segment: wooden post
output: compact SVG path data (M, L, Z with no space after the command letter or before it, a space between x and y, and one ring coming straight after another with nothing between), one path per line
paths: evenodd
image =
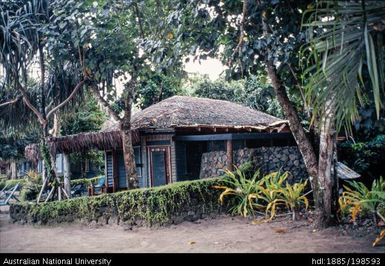
M119 167L118 163L118 159L117 152L114 150L112 153L112 158L113 176L113 192L116 192L118 188L119 180L119 171L118 167Z
M63 167L64 185L64 189L69 197L71 197L71 186L70 182L71 178L70 163L68 154L63 153Z
M16 161L11 161L10 166L11 175L11 179L17 179L17 165Z
M226 147L227 163L227 170L232 171L233 171L233 143L231 139L230 139L226 141Z

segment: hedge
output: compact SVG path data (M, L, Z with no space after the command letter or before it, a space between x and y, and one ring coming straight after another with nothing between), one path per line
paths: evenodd
M102 224L111 224L146 225L150 226L155 225L176 224L186 220L192 221L205 217L218 214L227 209L218 202L220 191L211 187L215 185L222 185L222 179L220 177L201 180L179 182L159 187L138 189L110 194L105 194L93 197L83 197L66 200L38 204L24 203L19 203L11 204L10 209L11 220L26 223L53 224L67 222L82 222L89 223L94 222Z
M89 185L98 183L99 181L103 176L96 176L98 177L89 178L73 179L72 178L71 183L72 187L73 185L84 184L85 186L89 186Z
M8 190L9 189L13 187L18 183L20 183L20 186L22 186L28 181L25 179L14 179L6 180L2 179L1 181L0 179L0 190L4 188L6 185Z

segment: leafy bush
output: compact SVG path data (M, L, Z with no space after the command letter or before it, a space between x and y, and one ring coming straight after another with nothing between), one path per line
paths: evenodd
M88 186L92 184L97 184L99 181L103 176L96 176L98 177L89 178L75 179L71 180L71 185L76 186L74 185L85 184L83 185Z
M245 217L252 213L257 204L254 200L253 196L258 192L257 178L259 177L259 172L255 172L255 174L250 179L246 177L244 171L238 168L233 172L226 170L226 176L224 180L225 186L215 186L212 188L220 189L224 189L219 198L219 200L223 205L224 201L224 197L230 195L234 196L233 207L229 210L233 214L239 214Z
M289 185L291 184L287 183L285 188L281 189L279 196L280 196L280 201L285 204L287 208L291 210L293 220L297 219L296 218L296 213L301 206L303 204L307 210L309 204L308 200L306 197L303 193L307 185L307 180L304 181L306 182L300 183L296 183L293 185Z
M341 213L345 216L350 215L353 223L359 215L366 216L371 214L373 218L376 222L376 216L380 206L382 204L385 202L385 182L382 176L378 180L374 180L370 190L361 182L351 181L347 183L351 186L344 185L345 190L339 198L339 202Z
M14 187L18 182L21 187L26 183L26 179L12 179L10 180L0 181L0 189L3 189L6 185L7 187L8 188Z
M339 156L343 162L356 171L365 177L369 181L368 186L377 176L385 176L383 164L385 160L385 135L379 135L367 142L357 142L347 141L339 145Z
M40 191L42 184L42 177L38 173L33 171L29 171L26 175L22 188L20 192L20 199L23 201L31 201L36 199Z
M263 177L258 184L259 190L257 194L252 197L256 199L261 199L266 203L263 206L267 216L270 212L270 219L274 218L276 214L277 207L282 204L282 200L280 199L280 195L284 188L284 183L287 179L289 172L280 173L282 172L273 172Z
M293 219L297 218L295 214L303 204L307 209L309 204L307 198L303 193L307 185L307 181L290 185L287 181L289 174L288 172L281 173L280 171L271 173L261 177L259 171L256 171L250 178L244 171L238 168L233 172L227 171L223 186L215 186L214 188L224 190L219 197L219 200L223 205L225 196L231 196L230 208L231 214L239 214L245 217L247 216L254 215L256 210L264 211L266 216L270 216L270 220L274 218L280 207L285 207L293 212Z

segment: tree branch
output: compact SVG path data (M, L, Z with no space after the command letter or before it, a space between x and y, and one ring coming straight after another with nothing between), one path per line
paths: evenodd
M243 5L241 22L240 27L240 34L238 43L231 56L229 64L232 64L232 61L236 53L240 48L244 41L245 33L244 27L245 23L245 19L247 15L248 4L248 0L244 0Z
M23 96L18 96L14 99L0 104L0 107L3 107L10 104L13 104L19 101L22 97Z
M290 63L286 63L294 79L295 86L298 88L301 94L301 98L302 98L304 104L304 108L308 114L309 116L309 108L307 104L305 95L301 86L296 76L295 72Z
M52 114L53 114L59 109L69 102L74 96L77 92L84 84L88 78L85 78L77 84L75 88L72 92L65 100L55 107L50 111L48 112L47 117L47 121Z
M46 114L45 106L46 106L45 84L45 65L44 60L43 47L40 41L40 36L38 36L39 40L39 48L38 46L39 53L39 57L41 76L40 92L41 94L41 113L44 118Z
M107 111L115 120L120 122L122 120L119 116L112 108L110 104L100 95L98 87L95 85L91 85L91 91L98 101Z
M138 19L138 22L140 34L141 38L144 38L144 33L143 29L142 22L139 12L138 6L136 2L134 2L134 7L136 15Z
M37 109L30 101L28 96L24 88L20 83L18 80L16 82L17 88L21 93L22 94L24 103L28 106L37 117L39 121L42 125L44 125L48 122L47 121L43 116Z

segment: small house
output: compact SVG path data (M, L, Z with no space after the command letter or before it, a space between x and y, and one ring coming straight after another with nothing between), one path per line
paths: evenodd
M307 174L301 156L295 143L286 121L236 103L220 100L182 96L173 96L134 114L132 118L132 135L137 173L139 180L140 187L152 187L180 181L197 179L221 175L225 169L232 169L234 165L238 165L252 159L263 169L267 171L282 169L291 171L296 177L301 178ZM90 149L97 149L105 152L105 166L106 184L108 191L113 192L127 188L128 183L126 179L122 148L122 141L120 131L114 126L99 132L84 133L51 139L51 148L57 153L83 152Z

